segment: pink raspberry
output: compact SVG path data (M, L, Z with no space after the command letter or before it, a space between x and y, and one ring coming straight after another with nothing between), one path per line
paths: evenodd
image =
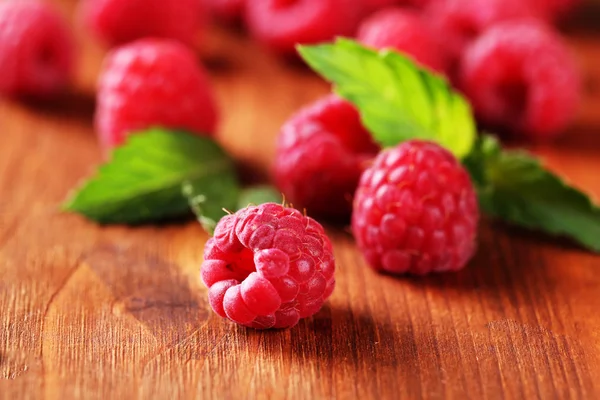
M521 0L439 0L430 2L426 14L438 36L443 39L446 51L450 60L454 63L459 60L466 46L479 36L483 31L503 21L534 17L535 13L527 1Z
M209 289L209 302L216 313L239 324L257 329L286 328L296 325L301 318L309 317L318 312L334 290L335 284L335 262L331 244L321 225L310 217L306 217L296 210L272 203L252 206L225 217L217 225L214 236L206 244L201 272L202 281Z
M193 45L203 22L203 9L199 0L82 0L80 4L79 15L85 24L92 30L94 34L109 45L119 45L147 37L158 37L176 40L188 45Z
M74 46L70 31L66 23L53 8L43 2L35 1L1 1L0 6L0 93L15 96L46 97L56 93L65 87L68 83L72 73Z
M275 178L279 188L285 195L287 200L297 207L307 209L310 214L331 219L346 219L350 214L353 196L360 176L368 161L376 155L378 148L372 141L370 134L362 125L357 110L349 103L335 96L331 95L303 109L285 123L279 134L274 168Z
M330 40L339 35L352 35L358 23L361 4L355 0L262 0L260 1L249 1L246 5L247 22L249 29L253 36L273 51L286 55L295 54L295 44L311 44Z
M381 10L365 20L360 27L358 33L358 40L364 44L378 49L391 48L407 54L423 65L443 73L446 69L446 62L443 49L433 30L429 28L425 19L418 12L408 9L396 7Z
M102 143L109 148L121 144L130 132L154 126L159 126L190 131L198 134L209 135L215 131L217 122L217 108L206 72L197 62L195 54L186 47L176 42L167 40L143 39L117 49L107 56L99 80L96 119L96 127Z
M209 12L216 17L222 20L229 21L234 21L240 19L243 13L246 1L247 0L204 0L204 4Z
M481 36L464 54L460 79L462 88L471 101L478 116L482 122L494 128L501 128L536 139L549 139L563 132L576 113L580 99L580 79L575 61L569 50L558 35L546 26L530 21L519 22L515 21L498 25Z
M418 141L410 141L382 152L375 160L372 166L364 172L356 193L352 221L352 229L358 245L373 269L395 274L408 273L422 275L432 272L454 271L462 269L475 253L479 213L476 195L468 174L451 153L434 143Z

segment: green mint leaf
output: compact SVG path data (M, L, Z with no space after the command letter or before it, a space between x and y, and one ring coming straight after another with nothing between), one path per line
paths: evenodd
M235 179L235 169L232 160L216 143L209 138L161 129L152 129L129 136L127 143L113 151L111 160L98 168L96 175L83 184L62 207L66 210L79 213L95 221L105 224L121 223L126 224L137 224L155 222L171 218L183 216L190 212L187 199L182 193L182 185L186 183L195 187L205 186L211 190L219 182L224 185Z
M266 203L282 203L283 199L282 193L272 186L266 185L258 185L246 188L241 192L237 204L237 210L242 209L250 205L258 205Z
M334 84L335 91L341 96L356 105L360 113L364 124L370 130L376 141L385 147L392 146L404 141L416 138L435 141L453 152L457 157L462 158L470 152L476 137L476 127L471 107L465 98L453 90L446 80L430 71L419 66L411 59L397 52L389 51L376 52L363 46L352 40L340 38L334 43L310 46L298 46L299 53L312 68Z
M212 235L217 224L223 216L225 216L228 210L232 210L236 207L240 192L240 185L234 173L222 175L219 179L206 178L192 182L185 182L183 188L183 193L188 200L189 205L205 231Z
M587 195L571 186L560 178L544 168L538 159L523 151L508 151L502 150L497 140L490 136L485 135L480 138L473 151L464 161L478 189L480 204L485 213L523 227L542 231L550 234L570 237L583 246L600 253L600 209Z

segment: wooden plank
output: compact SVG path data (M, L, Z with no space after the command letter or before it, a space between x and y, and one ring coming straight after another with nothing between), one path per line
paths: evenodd
M380 276L367 268L347 232L330 227L338 264L338 287L323 311L291 330L279 332L252 332L227 323L211 313L198 275L205 235L195 222L133 229L122 227L101 228L77 216L60 214L57 207L68 191L101 161L92 127L94 79L104 52L83 35L78 35L83 53L75 91L51 106L0 100L0 318L0 398L148 398L394 398L401 397L456 398L595 398L600 396L600 297L600 258L562 241L553 240L487 221L483 223L479 253L465 272L421 279ZM265 175L274 153L274 138L281 123L297 108L328 91L326 85L304 69L280 62L240 35L215 28L201 54L211 69L224 113L221 140L237 156ZM556 144L532 147L554 168L600 199L600 183L595 172L600 166L600 77L599 38L586 34L572 34L571 41L588 76L586 99L575 128Z

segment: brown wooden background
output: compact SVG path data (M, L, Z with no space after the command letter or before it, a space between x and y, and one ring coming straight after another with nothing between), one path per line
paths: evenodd
M253 332L221 320L210 311L198 273L206 236L195 222L130 229L123 227L101 228L77 216L60 214L57 207L69 190L101 161L92 127L94 81L104 52L84 35L78 35L82 54L76 89L51 106L0 100L0 398L213 398L419 398L600 398L600 257L563 242L484 221L479 254L462 273L418 279L381 276L366 268L349 235L342 230L330 229L338 262L338 289L322 311L289 331ZM238 33L216 28L209 36L201 54L211 69L224 113L221 139L234 154L265 172L274 154L274 137L281 123L297 108L326 92L327 86L308 71L288 65L266 54ZM557 144L533 147L551 166L600 200L600 35L589 30L598 20L583 12L583 23L570 28L569 39L587 75L586 100L575 127ZM74 0L59 3L68 14Z

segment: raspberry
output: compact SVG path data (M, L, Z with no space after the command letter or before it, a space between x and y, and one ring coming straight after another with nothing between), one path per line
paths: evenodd
M200 0L84 0L80 3L79 16L95 35L111 46L123 44L146 37L159 37L177 40L187 45L193 45L198 31L203 23L202 10Z
M382 152L375 160L373 165L363 173L356 193L352 222L352 227L358 246L373 269L395 274L408 273L422 275L432 272L455 271L463 268L473 255L476 247L476 233L479 215L476 195L468 174L451 153L436 144L422 141L410 141Z
M251 206L223 218L216 227L214 235L206 244L201 272L202 281L209 289L209 303L217 314L244 326L260 329L293 327L302 318L306 318L318 312L335 287L335 264L332 246L321 225L310 217L303 216L299 211L272 203Z
M363 22L358 31L358 40L364 44L378 49L391 48L398 50L411 56L419 63L440 72L444 72L446 68L442 48L435 36L433 30L429 29L425 20L417 12L407 9L397 7L382 10L374 14Z
M0 5L0 93L15 96L47 97L60 91L68 82L71 76L73 59L74 46L70 32L66 23L50 5L35 1L2 1Z
M520 0L471 0L467 2L463 0L439 0L432 1L426 11L433 27L437 31L437 35L443 39L448 56L453 64L458 61L466 46L479 36L483 31L498 23L509 20L534 17L535 13L526 1Z
M519 22L515 21L501 24L489 30L476 41L464 54L460 79L460 85L471 101L478 116L482 122L495 128L501 128L533 138L542 139L549 139L563 132L576 113L579 102L580 90L580 80L575 62L568 49L559 36L546 26L529 21Z
M98 106L96 116L96 127L102 143L106 146L111 147L121 144L130 132L156 125L208 135L215 131L217 120L217 109L206 73L198 64L193 52L177 42L166 40L143 39L117 49L108 55L99 79L98 90Z
M400 6L422 8L431 1L429 0L360 0L363 4L363 9L366 14L382 9L396 6Z
M204 0L204 3L209 12L216 17L222 20L229 21L234 21L240 19L243 13L245 5L246 0Z
M274 169L275 179L280 189L295 206L307 209L310 214L331 219L346 219L350 215L353 195L366 163L376 155L378 148L372 141L370 134L361 124L358 112L351 104L334 95L330 95L303 109L284 124L279 135Z
M361 4L355 0L262 0L260 1L249 1L246 5L248 27L252 35L273 51L286 55L295 54L295 47L297 43L306 44L316 43L333 39L336 35L352 35L358 23Z

